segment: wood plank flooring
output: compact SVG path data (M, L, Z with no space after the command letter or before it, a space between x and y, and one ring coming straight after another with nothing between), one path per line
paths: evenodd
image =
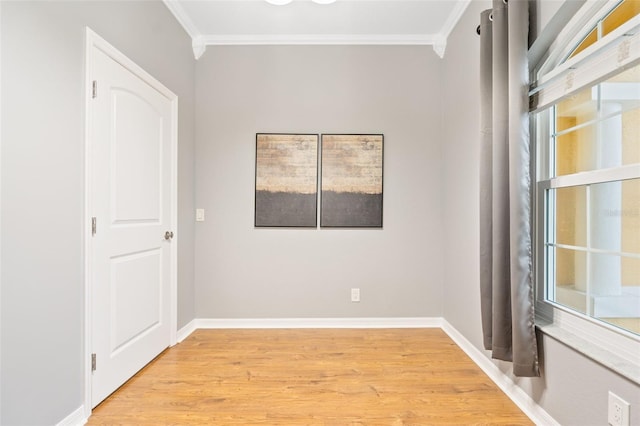
M166 351L95 409L87 424L264 425L471 425L529 425L533 424L464 353L441 329L282 329L278 330L198 330L181 343Z

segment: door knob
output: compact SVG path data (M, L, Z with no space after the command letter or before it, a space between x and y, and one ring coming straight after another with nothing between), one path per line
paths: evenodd
M164 235L165 240L169 241L173 238L174 234L172 231L166 231Z

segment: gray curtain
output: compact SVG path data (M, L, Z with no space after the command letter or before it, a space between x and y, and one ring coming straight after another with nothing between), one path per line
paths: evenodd
M480 29L481 43L481 126L480 203L480 269L483 340L485 348L492 351L492 358L513 362L513 371L516 376L539 376L538 355L534 324L531 227L531 189L528 102L529 75L527 58L529 25L528 0L493 0L493 9L482 12Z

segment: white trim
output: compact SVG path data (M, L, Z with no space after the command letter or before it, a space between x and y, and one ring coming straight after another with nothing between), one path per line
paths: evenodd
M86 30L89 47L94 47L100 50L115 61L144 81L155 90L171 101L176 100L177 96L170 90L150 74L126 56L88 27L86 27Z
M236 35L199 35L192 38L192 47L195 59L199 59L206 50L207 46L251 46L274 45L404 45L417 45L432 46L434 51L440 58L444 57L447 41L447 37L440 34L429 35L425 34L392 34L388 35L358 34L345 35L331 34L295 34L291 35L279 34L238 34Z
M529 64L532 71L540 70L542 64L546 62L548 51L550 46L557 42L558 37L562 34L565 29L565 24L571 20L573 16L577 15L587 0L564 1L557 11L538 35L529 50L528 54Z
M236 35L205 35L197 37L201 42L207 45L432 45L440 41L441 37L439 34L390 34L386 35L370 34L254 34L238 34Z
M88 419L85 415L85 410L84 406L80 406L74 411L62 420L55 425L58 426L81 426L87 423Z
M640 338L636 335L619 328L563 307L560 305L538 300L536 304L536 324L542 332L572 348L635 383L640 385L640 364L638 358L638 349L640 345Z
M589 86L596 84L623 69L629 68L640 62L640 16L636 16L596 43L547 73L539 77L530 91L530 95L536 95L536 102L534 110L540 110Z
M85 31L85 54L84 63L85 67L84 90L85 103L83 112L84 116L84 201L82 217L83 222L82 235L83 241L84 291L83 352L83 403L84 417L88 419L91 414L91 380L92 374L89 360L92 352L91 320L92 312L91 308L92 292L91 279L93 271L92 266L93 262L90 237L91 221L90 216L92 201L91 181L92 167L92 153L90 139L92 124L92 120L90 104L92 95L90 87L91 86L93 55L94 33L87 27Z
M624 180L640 178L640 164L631 164L612 168L595 170L586 172L581 172L568 175L558 176L549 180L549 186L551 189L583 185L589 185Z
M440 34L390 34L386 35L370 34L260 34L214 35L198 35L191 40L195 58L199 59L205 51L207 46L267 45L419 45L432 46L438 57L443 58L448 37Z
M571 7L568 12L570 16L561 16L565 18L570 17L570 22L574 25L565 25L563 20L563 28L555 38L548 48L549 55L540 66L538 70L540 75L552 70L565 58L571 53L596 25L603 15L603 11L611 11L620 0L580 0L584 2L575 13ZM561 9L567 6L563 5Z
M434 51L441 59L444 58L447 42L447 38L443 36L438 36L436 40L434 41L433 45L433 49Z
M291 318L269 319L194 319L177 331L177 339L178 343L183 341L196 330L201 329L277 329L332 328L440 328L444 319L437 317L401 317L399 318Z
M203 36L196 36L192 38L192 47L194 54L195 59L197 60L205 53L207 46L203 39Z
M196 330L197 330L196 323L197 321L198 320L194 319L177 331L177 343L179 343L183 341L184 340Z
M417 45L432 46L437 55L443 59L447 37L439 33L437 34L389 34L385 35L371 34L240 34L218 35L198 35L192 38L192 46L195 58L199 59L206 50L206 46L241 46L248 45L252 46L271 45L376 45L380 46L393 45Z
M383 35L375 34L230 34L228 35L201 35L194 37L192 43L194 56L197 60L203 55L208 46L276 46L280 45L295 46L311 46L315 45L330 46L337 45L362 46L433 46L433 50L440 58L444 57L444 52L447 45L447 37L440 34L387 34Z
M444 23L439 35L446 41L470 4L472 0L458 0L453 10L449 15Z
M257 319L196 319L192 321L195 329L278 329L287 328L292 329L315 328L440 328L442 323L442 318L420 317L408 317L406 318L279 318L275 319L271 318Z
M621 256L631 258L636 258L640 259L640 253L635 253L602 249L600 249L589 247L558 243L545 243L546 247L565 249L583 252L586 252L598 254L604 254L608 255Z
M481 351L472 344L457 330L447 321L443 319L442 329L483 371L535 424L549 426L560 426L560 424L550 415L519 386L514 382L512 378L500 370L497 365L493 362Z
M83 241L84 289L85 293L83 357L84 363L84 398L83 405L84 415L87 419L91 414L91 366L89 362L92 350L91 325L92 314L91 305L92 300L91 281L92 274L91 225L91 213L92 199L91 182L92 168L91 143L90 139L92 118L90 105L92 96L90 88L93 74L91 67L93 60L93 48L98 49L141 79L171 102L172 127L171 142L172 159L171 172L171 228L177 231L177 174L178 160L177 156L178 130L178 97L165 86L88 27L85 28L85 104L84 115L85 125L84 144L85 154L83 224ZM170 252L171 273L169 295L169 345L173 346L177 339L177 247L178 237L176 231L172 242Z
M172 128L171 143L171 186L170 190L171 204L171 219L170 228L173 232L174 236L170 242L170 268L169 311L169 330L170 328L169 342L170 346L174 346L177 342L177 322L178 314L177 310L178 292L178 245L180 238L180 234L178 228L178 127L179 125L178 96L169 91L172 96L170 99L171 103L171 124ZM158 81L153 79L154 82Z
M185 11L180 2L173 0L163 0L163 2L179 23L187 33L192 39L200 35L200 33L195 25L189 16Z

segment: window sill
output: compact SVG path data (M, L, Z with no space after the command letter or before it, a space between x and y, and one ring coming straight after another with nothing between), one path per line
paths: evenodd
M595 343L591 342L580 336L558 325L549 322L539 316L536 320L536 326L542 333L558 341L626 378L636 384L640 386L640 359L634 363Z

